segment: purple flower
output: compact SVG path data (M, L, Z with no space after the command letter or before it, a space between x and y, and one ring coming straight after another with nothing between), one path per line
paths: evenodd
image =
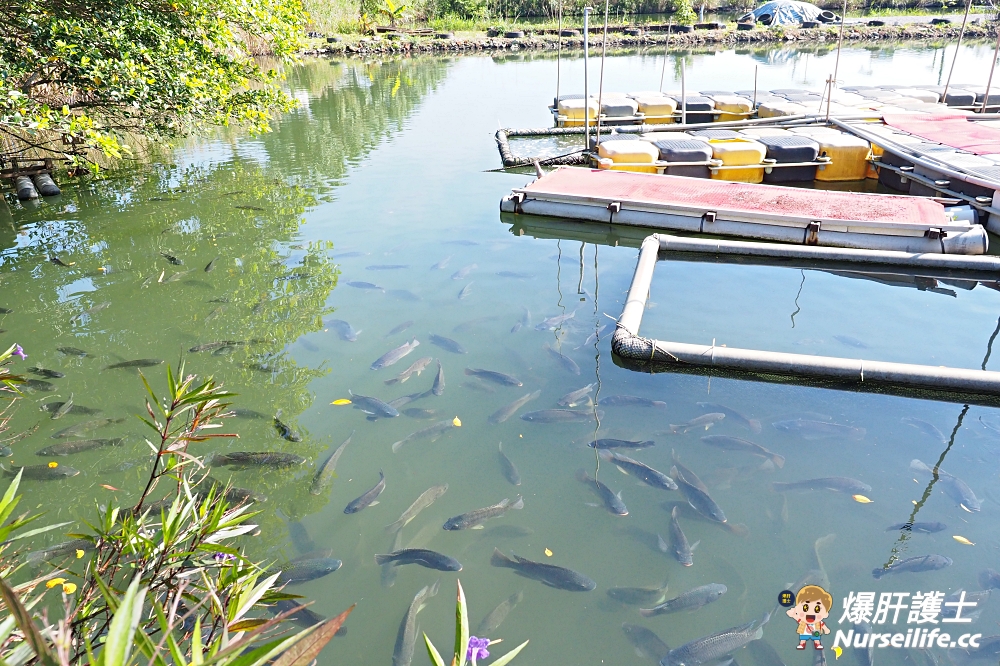
M468 647L467 658L475 664L477 659L484 659L490 657L487 648L491 642L488 638L478 638L470 635Z
M235 560L236 558L234 555L225 553L214 553L213 558L219 562L224 563Z
M13 355L21 356L22 360L27 358L27 356L24 352L22 347L18 344L15 344L15 350L13 351Z

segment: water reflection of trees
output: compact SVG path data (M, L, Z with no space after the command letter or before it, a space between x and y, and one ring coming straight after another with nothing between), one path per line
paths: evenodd
M3 321L7 338L22 341L35 363L67 373L57 384L59 394L36 394L27 398L12 425L23 430L42 419L34 404L63 399L73 392L76 403L103 409L107 416L123 417L142 411L141 383L133 371L100 371L103 366L125 359L157 358L172 362L186 356L188 372L214 376L237 394L236 406L260 412L264 419L234 419L229 425L242 436L230 448L245 450L283 449L316 460L329 443L304 433L298 444L278 439L270 418L278 409L295 429L298 415L314 403L309 382L329 370L298 365L286 352L287 346L308 333L320 331L339 272L327 242L300 243L298 234L305 215L354 164L399 128L425 95L443 80L449 61L410 59L367 63L314 62L289 72L289 86L305 103L302 109L279 120L273 134L252 138L224 134L194 142L159 163L119 171L66 190L62 197L26 207L11 201L13 217L0 220L11 231L0 254L5 306L15 311ZM144 475L127 464L149 454L141 443L142 427L130 419L115 434L132 433L132 444L107 457L84 455L70 462L85 473L78 481L61 484L61 507L75 515L77 507L91 507L97 485L104 482L131 494ZM233 481L279 498L281 505L313 510L326 500L308 495L308 481L290 483L292 477L307 477L312 470L235 472ZM52 432L73 422L68 419L49 423L20 445L15 460L22 465ZM198 344L229 340L240 344L224 345L221 353L187 351ZM90 356L77 360L57 353L57 346L83 347ZM162 383L162 366L145 370L155 387ZM184 265L172 265L161 253L178 257ZM104 303L111 304L89 315L80 314ZM49 262L54 255L70 267ZM203 270L215 258L212 272Z

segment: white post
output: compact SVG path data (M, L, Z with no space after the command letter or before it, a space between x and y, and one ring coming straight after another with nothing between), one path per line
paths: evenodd
M589 115L589 99L588 76L589 42L589 13L592 11L590 7L584 7L584 14L583 28L584 48L584 105L585 127L585 150L590 150L589 139L590 128Z

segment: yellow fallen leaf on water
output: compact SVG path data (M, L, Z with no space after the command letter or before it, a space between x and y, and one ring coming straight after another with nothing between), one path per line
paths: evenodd
M338 406L351 404L351 400L342 398L340 399L335 400L329 404L333 405L338 405Z
M100 484L102 488L103 488L114 491L118 491L121 489L119 489L107 484Z
M545 548L543 552L547 557L551 557L553 554L553 553L549 548Z
M58 466L58 462L52 461L48 463L48 467L51 468L57 468Z
M833 650L835 654L835 659L839 659L843 651L843 649L839 646L835 646L834 645Z
M77 549L75 552L76 556L77 559L81 559L84 555L85 551L81 549Z
M66 594L73 594L77 589L77 585L71 582L67 582L62 585L63 592Z
M856 494L851 496L855 501L864 504L871 503L874 501L861 494Z
M46 588L50 589L58 585L61 585L66 582L66 578L54 578L46 582Z
M459 418L456 416L453 420L452 422L455 427L461 427L462 424Z
M975 544L966 538L962 536L958 535L953 535L953 539L961 544L974 546Z

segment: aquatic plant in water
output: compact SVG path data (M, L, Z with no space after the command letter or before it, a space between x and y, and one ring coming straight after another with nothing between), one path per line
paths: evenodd
M453 659L450 666L464 666L469 662L477 666L477 659L484 659L489 657L488 646L499 642L499 640L490 641L490 639L470 636L469 631L467 606L463 588L459 579L457 583L456 629ZM446 663L428 636L424 632L424 640L432 663L436 666L446 666ZM527 640L493 662L491 666L504 666L513 660L529 642Z

